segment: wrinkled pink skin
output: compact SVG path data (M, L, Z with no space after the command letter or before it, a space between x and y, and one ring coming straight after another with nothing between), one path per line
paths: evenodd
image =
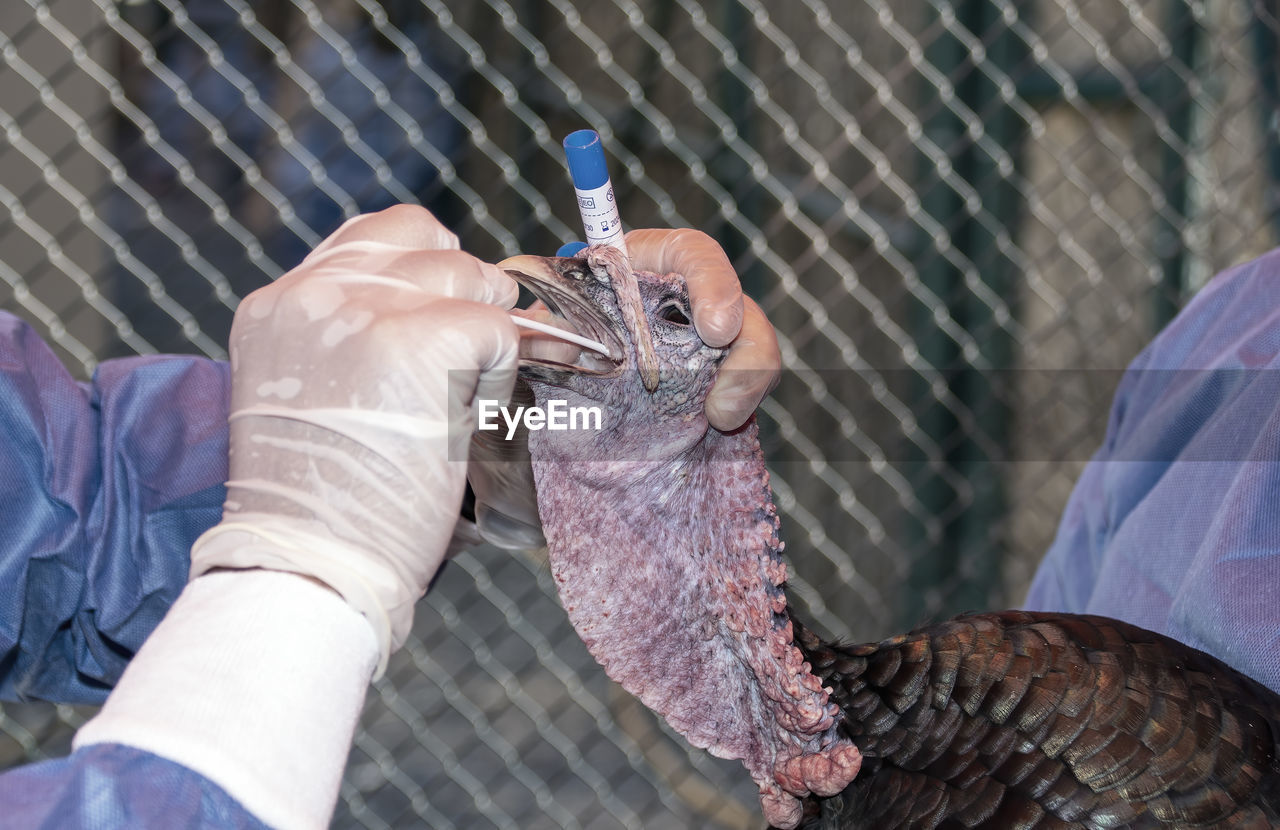
M616 378L574 376L563 386L531 381L540 405L559 397L574 405L605 405L602 432L530 432L530 448L553 576L572 624L605 671L690 741L720 757L740 759L759 786L764 817L778 828L794 828L801 818L801 796L838 794L856 776L862 759L856 747L836 732L839 712L795 646L782 585L786 575L778 522L754 422L729 435L708 428L702 408L722 352L703 345L690 326L677 326L655 316L675 292L687 302L681 279L636 273L651 324L661 381L652 395L645 390L629 360ZM590 296L622 330L623 341L630 343L608 294ZM604 257L603 266L621 268L616 259ZM603 258L590 259L600 271Z

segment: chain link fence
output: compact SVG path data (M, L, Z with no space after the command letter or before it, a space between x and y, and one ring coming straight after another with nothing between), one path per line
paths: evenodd
M482 258L551 251L579 233L559 138L586 125L603 134L623 215L631 226L697 226L718 238L779 331L787 375L760 415L800 611L826 633L867 640L960 610L1016 604L1053 532L1072 482L1100 439L1117 373L1210 275L1276 244L1280 140L1280 29L1274 4L1241 0L716 0L471 0L293 0L269 4L235 0L10 0L0 8L0 304L31 322L84 377L104 358L145 352L192 352L220 358L237 299L286 270L345 217L404 201L428 205ZM450 566L420 608L415 635L370 694L333 823L336 828L757 828L754 788L737 766L688 749L600 673L568 625L543 565L482 549ZM30 703L0 709L0 766L61 754L91 709Z

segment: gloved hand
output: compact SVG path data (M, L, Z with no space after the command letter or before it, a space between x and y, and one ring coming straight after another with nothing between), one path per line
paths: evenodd
M694 326L708 345L730 347L705 406L708 421L716 428L728 432L741 426L778 381L781 359L774 329L755 302L743 294L736 274L721 246L708 235L693 229L640 229L626 233L625 242L635 268L658 273L676 272L685 276L689 285ZM544 546L527 449L527 435L521 430L511 442L493 432L477 433L473 441L469 478L476 497L476 520L480 536L499 547L531 550ZM522 329L522 354L535 351L544 358L573 362L578 348ZM550 313L536 305L525 314L545 322L554 322Z
M476 423L476 399L508 400L515 378L519 336L506 311L518 298L518 286L498 269L457 250L458 241L423 208L401 206L348 221L289 274L244 299L236 313L231 335L230 481L222 521L194 543L191 577L216 568L261 568L299 573L332 588L371 622L382 651L377 675L410 630L413 609L445 555L465 486L468 440Z
M715 240L701 231L686 229L641 229L630 232L624 237L635 268L657 273L681 273L688 282L695 328L703 341L714 347L730 347L704 407L711 426L722 431L731 431L741 426L778 382L781 360L776 334L759 306L742 292L736 273L723 250Z

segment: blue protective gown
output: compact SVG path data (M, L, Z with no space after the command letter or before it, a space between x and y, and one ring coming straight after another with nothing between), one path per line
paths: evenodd
M238 830L265 830L265 826L216 784L178 764L146 752L119 745L103 744L82 748L66 758L21 767L0 775L0 827L10 830Z
M99 704L187 582L190 547L200 533L219 520L227 475L227 423L230 372L226 364L193 357L138 357L103 362L89 385L76 383L49 349L26 324L0 312L0 431L5 446L0 460L0 662L0 700L38 699Z
M1094 613L1119 618L1165 634L1214 655L1280 692L1280 249L1216 276L1129 366L1115 396L1104 443L1077 482L1055 538L1036 575L1027 600L1028 608Z
M228 366L222 363L190 357L141 357L103 362L90 385L76 383L44 343L22 321L0 311L0 431L5 444L0 467L0 699L44 699L65 702L100 703L187 582L191 543L220 517L227 471ZM83 747L67 758L25 766L0 775L0 827L13 830L137 830L141 828L265 828L240 803L204 776L150 753L114 744Z

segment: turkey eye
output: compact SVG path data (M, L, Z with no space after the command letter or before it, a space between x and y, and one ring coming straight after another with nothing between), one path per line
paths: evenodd
M691 324L688 316L681 305L675 302L671 302L661 307L658 312L658 316L665 321L678 325L687 326Z

